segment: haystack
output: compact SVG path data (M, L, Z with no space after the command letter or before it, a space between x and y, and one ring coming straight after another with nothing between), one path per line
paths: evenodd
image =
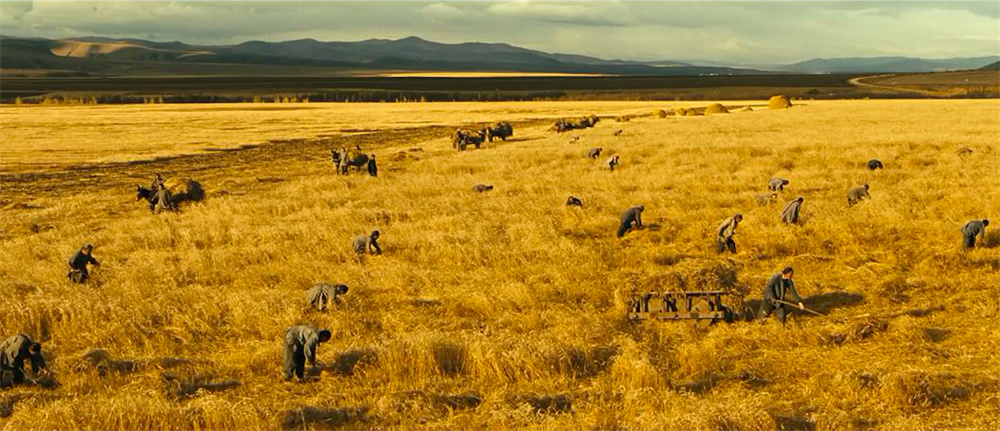
M688 108L685 113L685 116L700 116L704 115L703 113L699 112L698 112L696 108Z
M708 105L704 111L704 115L723 114L728 114L729 112L724 106L718 103L714 103L709 105Z
M665 110L661 109L657 109L653 111L653 116L657 118L664 118L667 116L667 112Z
M677 116L685 116L687 112L688 108L682 107L678 108L674 108L674 115Z
M741 112L752 112L753 110L751 106L749 105L747 105L747 106L739 110Z
M783 95L775 95L770 98L768 104L770 109L786 109L792 106L792 104L789 98Z

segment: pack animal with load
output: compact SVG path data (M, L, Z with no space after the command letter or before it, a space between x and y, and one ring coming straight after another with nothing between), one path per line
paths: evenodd
M485 127L478 131L479 132L466 129L457 129L453 135L453 148L463 151L470 145L474 145L476 149L480 149L484 141L486 141L489 134L488 129Z
M136 190L136 201L146 200L152 213L165 210L174 211L178 209L181 203L192 201L202 201L205 196L205 191L201 183L189 178L163 180L158 174L149 188L138 184Z

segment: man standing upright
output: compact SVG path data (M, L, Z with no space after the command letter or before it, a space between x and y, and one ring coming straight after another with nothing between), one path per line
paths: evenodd
M743 219L742 214L738 213L720 225L718 230L717 247L718 253L724 253L728 247L729 251L734 254L736 253L736 246L733 239L737 226Z
M369 158L367 164L367 169L370 176L377 177L378 175L378 170L374 153L372 153Z

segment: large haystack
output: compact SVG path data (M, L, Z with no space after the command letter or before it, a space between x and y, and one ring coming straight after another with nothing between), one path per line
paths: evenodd
M653 111L653 116L657 118L664 118L667 116L667 112L665 110L661 109L657 109Z
M726 107L718 103L714 103L707 106L704 112L704 115L723 114L728 114L729 112Z
M792 104L789 98L783 95L775 95L770 98L768 104L770 109L786 109L792 106Z

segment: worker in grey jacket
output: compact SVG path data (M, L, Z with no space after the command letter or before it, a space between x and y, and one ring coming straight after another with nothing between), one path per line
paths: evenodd
M734 254L736 253L736 246L733 239L737 226L743 219L742 214L738 213L728 219L720 225L718 229L717 248L718 253L723 253L728 248L729 251Z
M311 307L318 311L324 311L333 304L339 305L342 301L340 297L348 292L348 286L345 284L339 284L335 285L321 282L308 291L307 298Z
M794 224L798 223L802 204L805 199L801 196L796 199L788 203L783 210L781 214L781 219L783 223L790 224Z
M376 230L368 235L359 235L352 240L352 248L357 254L362 255L369 253L379 255L383 252L378 242L379 237L380 239L380 232Z
M0 343L0 382L2 382L4 376L9 370L13 375L12 384L21 384L24 380L24 361L30 361L33 374L37 374L47 366L41 353L41 345L33 340L30 336L23 334L18 334L7 339L2 343Z
M617 237L621 238L628 232L633 229L641 229L644 227L642 221L641 214L644 210L644 204L632 207L622 212L620 216L620 225L617 232Z
M765 286L759 315L761 319L766 319L773 310L784 326L788 310L785 308L786 304L777 301L797 303L800 309L805 309L800 297L795 289L793 280L794 272L793 268L789 266L784 268L781 272L772 275Z
M981 242L985 241L985 229L989 224L989 219L985 219L981 220L973 220L969 221L961 228L964 236L964 248L974 248L976 244L976 237L979 236Z
M328 341L331 337L331 331L324 329L318 331L312 326L301 325L290 327L286 333L284 343L284 374L285 380L290 380L294 374L298 382L303 383L306 359L315 369L316 365L315 355L319 344Z

